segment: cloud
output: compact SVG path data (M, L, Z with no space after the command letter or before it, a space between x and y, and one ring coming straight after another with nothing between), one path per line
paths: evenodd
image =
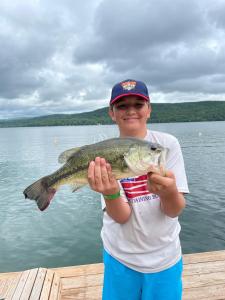
M108 59L132 57L139 57L137 52L142 53L147 49L148 51L157 46L162 46L167 47L172 44L180 42L184 42L188 39L197 34L206 34L204 25L204 18L194 1L176 1L172 3L164 0L154 1L150 1L140 0L131 2L127 0L123 1L116 0L114 1L103 1L98 7L93 25L93 30L88 37L81 42L75 54L76 62L82 62L88 59L92 61L104 61Z
M224 100L225 90L224 80L225 74L225 23L224 19L225 5L222 0L216 0L212 3L208 0L195 1L175 0L171 2L164 0L136 0L132 1L106 0L67 1L51 0L42 1L38 0L2 0L0 6L0 118L30 116L62 112L71 113L93 110L107 105L111 87L115 82L128 78L135 78L145 81L149 88L153 101L158 102L213 100Z

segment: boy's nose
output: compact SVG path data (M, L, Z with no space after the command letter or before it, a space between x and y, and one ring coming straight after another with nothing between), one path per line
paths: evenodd
M130 114L131 113L135 113L136 111L135 107L133 105L129 105L126 110L126 112Z

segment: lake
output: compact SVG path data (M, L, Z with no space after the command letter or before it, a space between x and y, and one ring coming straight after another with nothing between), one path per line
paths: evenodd
M38 210L34 201L25 200L22 192L24 188L39 178L56 170L59 166L57 159L60 153L69 148L100 141L107 138L119 136L115 125L99 126L81 126L18 128L0 128L0 268L0 272L23 270L38 267L56 267L102 262L102 246L100 236L100 231L102 223L102 215L99 195L85 187L72 194L70 187L65 186L58 192L48 209L42 213ZM179 139L183 153L190 192L186 197L187 205L180 219L182 229L180 237L184 253L190 253L225 249L225 183L224 179L225 161L225 122L201 122L194 123L148 124L149 129L171 133Z

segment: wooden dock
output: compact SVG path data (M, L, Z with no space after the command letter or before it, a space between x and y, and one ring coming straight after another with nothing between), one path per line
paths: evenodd
M41 268L12 273L0 273L0 300L51 300L100 300L101 296L103 273L103 265L101 264L95 264L61 268L51 269ZM184 255L183 288L184 286L183 300L225 300L225 250L219 251L199 253Z

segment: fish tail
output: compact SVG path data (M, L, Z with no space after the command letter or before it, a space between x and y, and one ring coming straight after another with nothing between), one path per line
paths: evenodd
M35 200L39 209L42 211L46 209L49 205L57 190L48 185L48 177L43 177L26 188L23 193L26 199L27 198L33 200Z

